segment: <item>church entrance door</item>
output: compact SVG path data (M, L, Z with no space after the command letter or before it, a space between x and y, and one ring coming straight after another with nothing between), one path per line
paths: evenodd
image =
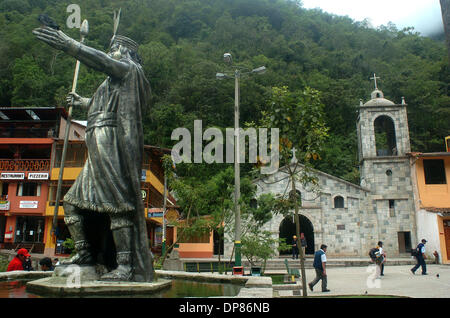
M306 217L302 215L299 215L300 225L300 233L304 233L307 243L305 254L314 254L314 231L313 226L310 220ZM293 240L293 235L296 235L296 229L294 215L291 215L284 218L280 224L279 231L279 239L284 238L287 245L291 245ZM279 255L292 255L292 249L288 249L290 250L281 251Z

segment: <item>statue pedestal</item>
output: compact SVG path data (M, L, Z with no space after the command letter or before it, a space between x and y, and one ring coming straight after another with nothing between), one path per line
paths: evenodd
M158 279L153 282L148 283L136 282L129 282L99 281L100 276L105 273L105 268L101 266L83 266L69 265L67 266L57 266L52 277L45 278L28 282L26 286L28 292L45 296L71 297L106 296L111 296L152 295L172 286L171 280L163 279Z
M98 280L103 274L107 272L106 268L100 265L90 266L66 265L60 265L55 267L53 277L67 277L68 279L73 278L73 280L88 281Z

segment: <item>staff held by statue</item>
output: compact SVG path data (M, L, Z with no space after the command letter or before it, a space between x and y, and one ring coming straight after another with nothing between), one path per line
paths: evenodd
M65 131L64 141L62 154L61 159L59 175L57 187L56 198L53 220L52 225L52 231L53 235L56 231L58 211L59 210L61 194L63 174L68 144L70 130L72 118L73 100L69 105L68 114ZM80 62L81 61L77 60L75 68L74 75L71 92L72 94L72 100L74 94L76 94L77 85L80 66ZM89 31L89 25L87 20L84 20L80 28L81 39L79 43L83 43Z

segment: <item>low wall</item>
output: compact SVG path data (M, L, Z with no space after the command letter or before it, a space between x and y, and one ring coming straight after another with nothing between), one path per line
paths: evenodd
M273 290L272 279L269 277L243 276L239 275L228 275L209 273L196 273L173 271L155 270L158 277L177 279L181 279L198 281L207 282L226 283L244 285L244 286L236 297L239 298L273 298Z

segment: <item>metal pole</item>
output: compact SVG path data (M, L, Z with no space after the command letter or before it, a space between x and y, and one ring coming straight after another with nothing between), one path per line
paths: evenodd
M240 166L239 159L240 155L239 142L239 97L240 99L239 83L240 73L238 69L235 72L235 147L236 151L235 156L235 217L235 266L241 266L241 221L239 199L240 201Z
M164 199L163 206L163 231L162 236L163 234L162 241L162 248L161 255L162 257L165 253L166 247L166 215L167 203L166 205L167 199L167 176L165 171L164 176L164 182L163 201Z

